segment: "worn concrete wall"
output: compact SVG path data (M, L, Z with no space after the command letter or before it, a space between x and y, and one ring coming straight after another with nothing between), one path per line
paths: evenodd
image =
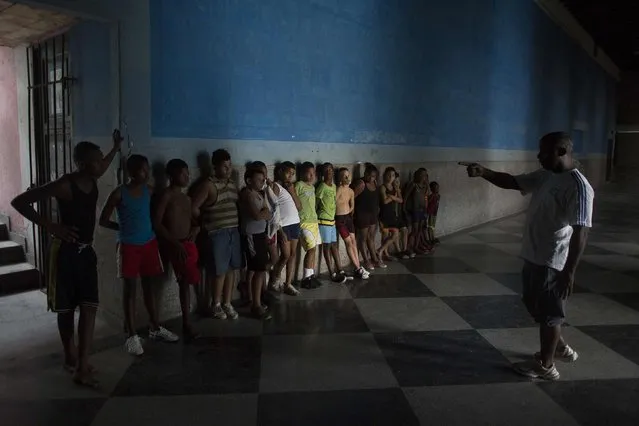
M0 212L10 217L13 232L24 233L24 220L10 205L10 201L23 189L20 162L20 143L18 123L18 100L14 51L11 47L0 47Z
M308 2L254 0L181 2L174 0L100 2L95 0L77 6L66 0L45 0L55 7L67 8L103 22L88 21L74 29L82 39L71 62L82 74L72 93L77 112L74 140L90 139L108 150L110 143L105 123L121 124L134 152L144 153L157 165L179 156L195 168L197 154L224 147L230 150L236 165L258 159L270 164L283 160L324 162L355 167L355 163L370 161L382 168L391 163L406 176L418 167L427 167L443 189L438 231L445 234L524 210L527 200L518 194L500 191L481 181L467 179L457 160L483 161L487 166L516 173L534 170L536 141L543 132L560 129L579 132L580 158L595 185L602 178L601 160L615 86L582 51L531 2L457 0L446 3L312 0ZM121 318L121 286L115 272L115 234L98 228L94 244L99 255L101 314L118 325ZM178 313L176 284L167 276L160 295L163 318ZM101 203L117 185L117 164L100 182ZM100 68L84 62L105 48L104 25L109 24L110 50L99 58ZM138 317L145 318L141 304Z

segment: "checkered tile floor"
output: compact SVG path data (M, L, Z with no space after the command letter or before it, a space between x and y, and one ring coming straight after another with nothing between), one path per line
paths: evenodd
M191 346L148 343L144 357L134 360L122 351L120 337L104 341L92 361L99 369L102 389L96 392L75 388L59 367L59 359L0 372L0 412L5 425L157 425L390 425L635 425L639 422L639 235L628 230L635 223L619 224L614 215L601 211L602 222L595 228L578 275L578 288L569 303L566 339L581 355L577 363L559 366L562 379L555 383L532 383L511 372L511 362L529 358L537 348L537 330L519 300L521 261L515 256L519 249L523 217L512 218L443 240L442 245L432 257L394 264L386 271L376 271L368 283L355 282L348 287L329 284L296 298L284 298L273 308L274 320L264 325L247 317L235 322L199 321L198 326L208 336Z

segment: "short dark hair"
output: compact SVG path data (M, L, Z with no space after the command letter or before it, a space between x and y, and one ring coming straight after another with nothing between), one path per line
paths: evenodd
M429 185L429 187L432 189L436 188L434 187L439 185L438 182L434 181L431 181Z
M168 176L171 177L183 170L188 168L187 164L184 160L180 159L171 159L166 165L165 171Z
M350 172L350 170L349 169L345 167L342 167L337 170L338 177L339 175L340 174L346 172Z
M254 161L250 163L249 167L260 168L266 168L266 164L264 162L260 161Z
M369 175L374 172L377 173L378 173L378 168L377 170L376 166L371 163L366 163L365 168L364 174L367 175Z
M131 174L141 169L145 164L149 164L147 157L139 154L134 154L129 156L126 162L126 167L129 174Z
M81 141L74 147L73 156L74 161L77 163L85 160L89 154L94 151L100 151L100 147L92 142L86 141Z
M542 141L551 142L558 145L560 144L567 148L572 148L573 143L570 134L566 132L560 131L556 131L558 132L553 132L545 134L541 139Z
M386 167L386 169L384 171L384 176L392 172L396 174L398 173L394 167Z
M213 165L215 166L220 164L226 161L230 161L231 159L229 152L223 149L218 149L212 153L211 160Z
M308 171L308 170L316 168L315 167L315 165L313 163L309 162L305 162L300 165L300 175L302 175Z
M251 166L246 169L244 175L244 180L251 179L257 174L263 174L263 169L262 171L261 166L257 167Z
M427 170L425 168L421 167L416 170L413 175L413 181L416 181L419 177L421 173L427 172Z

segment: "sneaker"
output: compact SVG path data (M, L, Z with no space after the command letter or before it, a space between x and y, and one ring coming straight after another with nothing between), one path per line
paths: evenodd
M345 274L339 273L333 273L331 277L331 280L335 283L342 284L346 282L347 280L347 276L346 278Z
M130 354L136 356L141 356L144 352L142 345L142 340L137 334L128 338L125 342L125 350Z
M375 266L372 263L368 262L370 263L366 263L365 269L366 269L370 271L371 271L375 270Z
M346 281L350 281L355 279L354 278L353 276L348 274L343 270L342 270L338 273L345 277Z
M177 335L165 328L160 326L157 330L149 330L149 338L152 340L167 342L176 342L180 339Z
M309 277L302 279L300 283L300 287L306 289L311 289L316 288L312 286L314 285L313 278L314 277L310 276Z
M417 255L415 252L411 252L413 253L410 253L409 257L411 258L409 259L414 259Z
M312 275L311 277L312 289L316 289L322 287L323 285L323 284L316 275Z
M270 313L262 307L258 308L252 308L251 311L251 315L255 318L259 319L263 321L267 321L272 319L272 317Z
M385 269L389 267L384 263L384 262L380 260L381 261L377 262L376 266L380 268L381 269Z
M228 319L234 320L238 319L239 315L231 304L225 304L221 306Z
M227 315L220 304L216 304L213 309L213 318L223 320L227 319Z
M563 350L559 351L559 350L556 351L554 357L555 359L563 362L570 363L575 362L579 357L578 353L570 347L571 346L566 345ZM534 354L534 358L537 360L541 359L541 354L542 353L538 352Z
M366 280L370 278L370 274L365 268L361 267L357 270L356 269L356 274L359 279Z
M535 379L539 379L553 381L560 379L560 375L556 368L554 364L547 368L542 365L540 361L536 360L524 362L514 364L513 367L515 371L524 376Z

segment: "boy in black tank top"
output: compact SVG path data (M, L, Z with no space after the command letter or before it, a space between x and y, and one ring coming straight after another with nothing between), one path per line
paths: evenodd
M105 173L121 146L122 139L118 130L113 132L113 148L105 157L98 146L90 142L81 142L74 148L74 160L77 166L77 170L55 181L27 191L17 196L12 202L12 206L27 219L53 235L48 282L48 308L58 315L58 327L64 350L64 369L73 372L73 381L80 385L95 387L99 384L93 376L93 369L87 362L93 336L98 300L97 258L92 246L98 198L97 179ZM35 211L33 207L34 203L46 200L56 198L59 207L60 223L52 222ZM81 307L78 328L78 346L75 345L74 332L74 313L77 307Z

